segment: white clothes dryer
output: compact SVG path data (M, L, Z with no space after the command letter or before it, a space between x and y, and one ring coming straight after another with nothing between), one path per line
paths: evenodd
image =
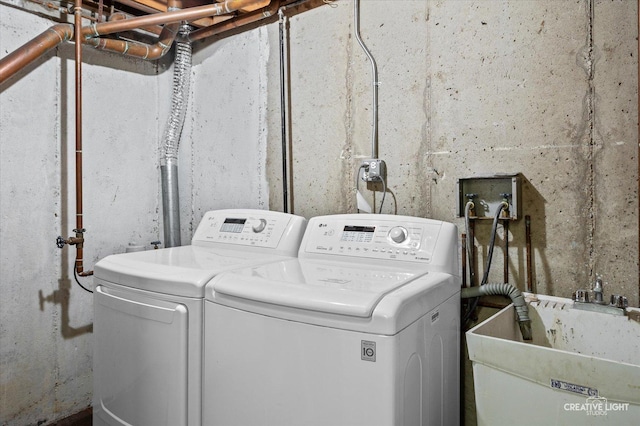
M203 310L204 289L207 282L221 272L295 257L306 226L306 219L288 214L259 210L219 210L206 213L194 234L192 245L108 256L95 265L94 318L94 368L93 425L145 425L160 426L201 425Z
M336 215L312 218L309 222L297 259L240 269L216 276L206 287L205 300L204 389L203 422L209 426L362 425L459 425L460 274L458 269L457 228L453 224L421 218L385 215Z

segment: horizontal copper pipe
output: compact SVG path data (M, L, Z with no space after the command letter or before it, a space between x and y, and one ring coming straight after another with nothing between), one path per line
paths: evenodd
M13 52L9 54L0 60L0 84L26 66L41 56L49 50L64 42L69 40L73 37L74 31L73 25L69 24L58 24L49 28L42 33Z
M109 22L130 19L132 15L128 15L123 12L117 12L110 15L108 20ZM150 26L140 27L139 29L158 36L162 30L162 26L156 25L158 26Z
M82 28L81 32L84 42L99 48L133 56L150 59L157 59L156 52L167 51L159 43L165 43L167 38L161 34L159 42L146 48L142 43L125 43L118 41L89 41L88 39L123 31L132 30L155 25L162 25L194 20L212 16L227 14L246 7L260 8L269 4L271 0L226 0L225 2L175 11L160 13L139 17L95 24ZM74 34L74 27L69 24L59 24L51 27L35 38L0 60L0 85L9 78L52 48L72 38Z
M227 14L248 6L253 5L259 7L268 5L271 0L227 0L223 3L216 3L209 5L195 7L182 10L153 14L129 19L95 24L82 28L82 34L85 38L98 37L105 35L123 31L136 29L144 26L173 23L184 21L191 21L206 17Z
M165 25L156 43L150 45L142 43L131 41L117 39L99 38L92 38L85 40L85 43L94 47L99 50L104 50L149 60L159 59L167 53L171 47L176 37L180 23L174 23Z
M195 41L216 35L221 33L227 31L268 18L275 15L280 7L281 0L276 1L274 0L266 7L243 15L237 18L233 19L207 27L199 29L190 33L188 37L189 41Z

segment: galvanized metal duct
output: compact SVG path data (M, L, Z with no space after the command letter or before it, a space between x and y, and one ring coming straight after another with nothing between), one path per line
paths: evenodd
M178 177L178 156L179 144L185 118L188 101L192 54L191 43L186 40L190 29L189 25L182 25L180 29L181 41L176 41L176 55L174 64L172 104L166 128L164 133L160 167L161 173L163 209L164 243L166 247L181 246L180 225L180 215Z

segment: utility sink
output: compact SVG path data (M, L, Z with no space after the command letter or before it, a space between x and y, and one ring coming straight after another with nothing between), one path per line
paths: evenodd
M508 306L466 333L469 356L472 360L478 425L491 426L505 424L532 425L626 425L640 425L640 309L627 307L622 316L575 308L573 300L525 293L532 325L533 340L525 342L521 337L513 305Z

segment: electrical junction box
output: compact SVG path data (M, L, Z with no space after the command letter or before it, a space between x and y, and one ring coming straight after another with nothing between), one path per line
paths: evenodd
M458 201L458 217L464 217L466 204L471 198L474 203L474 215L470 216L476 219L493 219L500 204L506 198L509 204L508 214L504 218L512 220L519 220L522 216L522 184L523 176L519 173L514 174L500 174L467 178L460 178L457 183Z
M368 182L373 182L382 181L385 179L386 171L386 165L384 160L376 159L366 159L368 160L363 160L362 165L364 168L364 172L362 176L362 180Z

